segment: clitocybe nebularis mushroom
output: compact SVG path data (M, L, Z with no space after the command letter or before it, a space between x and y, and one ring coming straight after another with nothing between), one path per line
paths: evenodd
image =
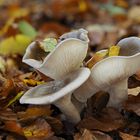
M50 53L49 54L39 47L38 43L36 42L31 43L26 50L26 52L23 58L23 62L33 67L39 71L47 76L48 76L53 79L58 79L62 77L72 71L77 69L81 66L82 62L86 56L88 48L88 43L89 41L87 35L88 32L87 31L83 29L79 29L79 30L68 33L65 34L60 37L58 44L57 44L55 49Z
M80 115L76 108L75 107L71 102L71 96L72 92L76 89L87 80L90 75L90 70L87 68L80 68L77 70L72 72L60 80L61 79L57 80L34 87L29 90L21 97L20 102L22 104L37 104L41 105L46 104L53 104L57 106L66 116L69 120L70 121L74 123L78 123L80 120Z
M39 46L41 45L37 43L39 42L33 42L33 43L29 45L23 58L23 62L33 67L38 70L45 75L50 77L55 80L61 79L60 80L68 74L74 71L79 69L82 63L82 62L86 56L88 48L88 43L89 41L87 35L87 31L83 29L79 29L79 30L68 33L65 34L60 37L59 40L58 44L57 44L55 49L50 53L46 52ZM63 97L63 101L66 103L67 103L65 107L64 104L59 104L59 101L55 102L55 105L59 107L60 109L60 105L64 105L63 110L61 109L62 112L68 116L68 118L74 122L78 122L79 118L80 118L79 114L77 110L71 101L71 94L70 94L65 97ZM74 120L72 116L67 115L67 111L70 112L69 107L70 105L75 111ZM77 113L77 117L76 115Z
M136 37L131 37L120 40L117 45L118 46L120 47L120 51L119 56L112 56L104 59L96 63L91 69L91 75L87 81L79 88L73 93L75 98L82 103L86 103L87 99L89 98L98 91L100 91L100 90L109 92L110 96L110 99L108 104L109 106L113 106L117 108L120 107L121 103L125 100L126 100L128 95L127 90L128 89L127 85L127 81L129 77L137 72L140 68L140 38Z

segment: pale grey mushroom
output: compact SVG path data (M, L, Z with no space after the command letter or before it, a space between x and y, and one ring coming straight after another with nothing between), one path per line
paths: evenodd
M90 70L87 68L79 68L78 70L74 71L63 78L58 80L47 83L34 87L29 90L21 97L20 102L22 104L36 104L41 105L45 104L45 105L49 104L53 104L59 108L66 116L69 120L70 121L74 123L78 123L80 120L80 114L72 103L71 100L71 95L73 91L79 87L87 80L90 75Z
M34 42L29 45L23 58L23 62L31 66L47 76L55 80L62 81L64 81L62 79L70 73L77 70L81 71L80 66L81 66L83 61L86 56L88 48L88 44L89 40L88 41L87 31L83 29L79 29L79 30L68 33L65 34L60 37L55 49L50 53L49 54L42 49L38 44L38 42ZM80 116L78 111L75 107L71 101L71 97L72 91L79 87L84 81L78 81L80 82L71 88L72 89L59 86L64 90L61 90L58 88L59 89L58 91L54 92L51 90L54 94L50 95L47 95L40 99L41 103L41 104L45 103L49 104L55 101L55 105L59 107L62 112L73 122L77 122L80 120ZM38 91L40 91L38 95L43 92L43 93L50 88L46 87L45 89L46 84L42 85L40 85L38 90L38 86L34 88L31 91L33 90L36 94L33 95L37 95ZM34 103L32 102L27 102L30 101L37 101L37 98L31 98L28 100L26 95L30 95L30 90L21 98L21 104L23 100L24 102L25 103ZM44 102L43 98L46 99L50 99L51 102ZM53 83L61 83L57 85L61 85L64 82L58 82L54 81ZM83 69L83 74L85 70L85 72L89 73L89 70L85 69ZM54 84L50 84L51 88L53 89ZM66 90L64 89L68 89L71 91L64 91ZM78 102L76 99L74 103ZM62 92L58 92L59 90ZM71 110L68 109L71 108ZM60 94L63 93L62 95Z
M88 80L73 93L75 98L79 101L84 104L86 103L88 98L89 98L97 92L101 90L104 91L109 92L110 96L110 100L109 101L108 106L112 106L118 108L120 107L122 102L127 99L128 95L128 78L137 72L140 68L140 38L136 37L131 37L120 40L117 45L120 46L120 52L119 56L114 56L106 58L100 61L93 66L91 70L91 74Z
M50 53L49 54L39 47L38 43L36 42L31 43L26 50L26 52L23 58L23 62L31 66L47 76L48 76L53 79L58 79L66 75L70 72L79 68L81 65L86 56L88 48L88 42L89 42L87 34L88 33L87 31L83 29L79 29L79 30L68 33L65 34L60 37L59 42L54 50Z

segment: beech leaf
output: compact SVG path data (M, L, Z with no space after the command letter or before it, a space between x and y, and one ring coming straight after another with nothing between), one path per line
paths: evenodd
M120 47L118 46L111 46L109 49L109 56L118 56L119 55Z
M55 48L57 44L57 40L54 38L47 38L42 41L44 42L41 42L41 48L46 52L50 52Z

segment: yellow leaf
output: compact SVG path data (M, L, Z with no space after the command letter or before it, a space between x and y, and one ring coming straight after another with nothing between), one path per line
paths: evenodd
M31 41L31 38L27 36L21 34L17 34L15 37L11 37L7 38L0 43L0 54L5 54L3 55L9 54L13 54L17 53L20 54L24 54L27 46L28 46Z
M87 2L86 4L85 0L80 0L79 5L79 11L84 12L87 10Z
M116 0L116 2L115 2L117 6L125 8L128 8L128 2L125 0Z
M97 54L94 54L94 55L86 64L87 67L91 69L95 64L106 57L108 53L108 50L105 50L101 51L95 53Z
M27 137L31 137L33 135L31 131L29 130L24 130L24 135Z
M18 18L26 16L29 14L29 9L28 11L26 7L26 9L24 8L19 8L15 9L11 11L10 10L10 14L9 12L10 16L3 28L1 29L0 34L1 35L2 35L7 32L7 31L10 25L11 26L14 22L16 18Z
M118 56L119 55L120 47L118 46L113 46L109 48L109 56Z
M10 13L11 17L18 18L19 17L23 17L29 14L29 10L26 8L18 8L14 10Z
M6 106L6 108L12 104L16 101L23 95L23 91L20 92L11 100L9 102Z
M90 69L98 62L104 58L99 54L95 54L86 64L86 66Z
M33 86L39 85L44 83L45 82L39 81L38 81L31 79L24 79L23 82L28 85Z
M27 126L23 128L24 135L28 138L43 137L47 138L48 137L53 135L53 131L52 133L50 125L46 122L46 121L42 119L39 119L37 120L30 125Z

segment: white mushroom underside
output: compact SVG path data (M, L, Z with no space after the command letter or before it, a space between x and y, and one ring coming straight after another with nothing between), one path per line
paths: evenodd
M43 84L30 89L21 97L20 102L21 103L38 104L50 104L61 98L66 95L70 93L77 88L87 80L90 74L90 70L86 68L80 68L79 70L75 71L70 74L65 78L60 81L56 81L48 83Z

